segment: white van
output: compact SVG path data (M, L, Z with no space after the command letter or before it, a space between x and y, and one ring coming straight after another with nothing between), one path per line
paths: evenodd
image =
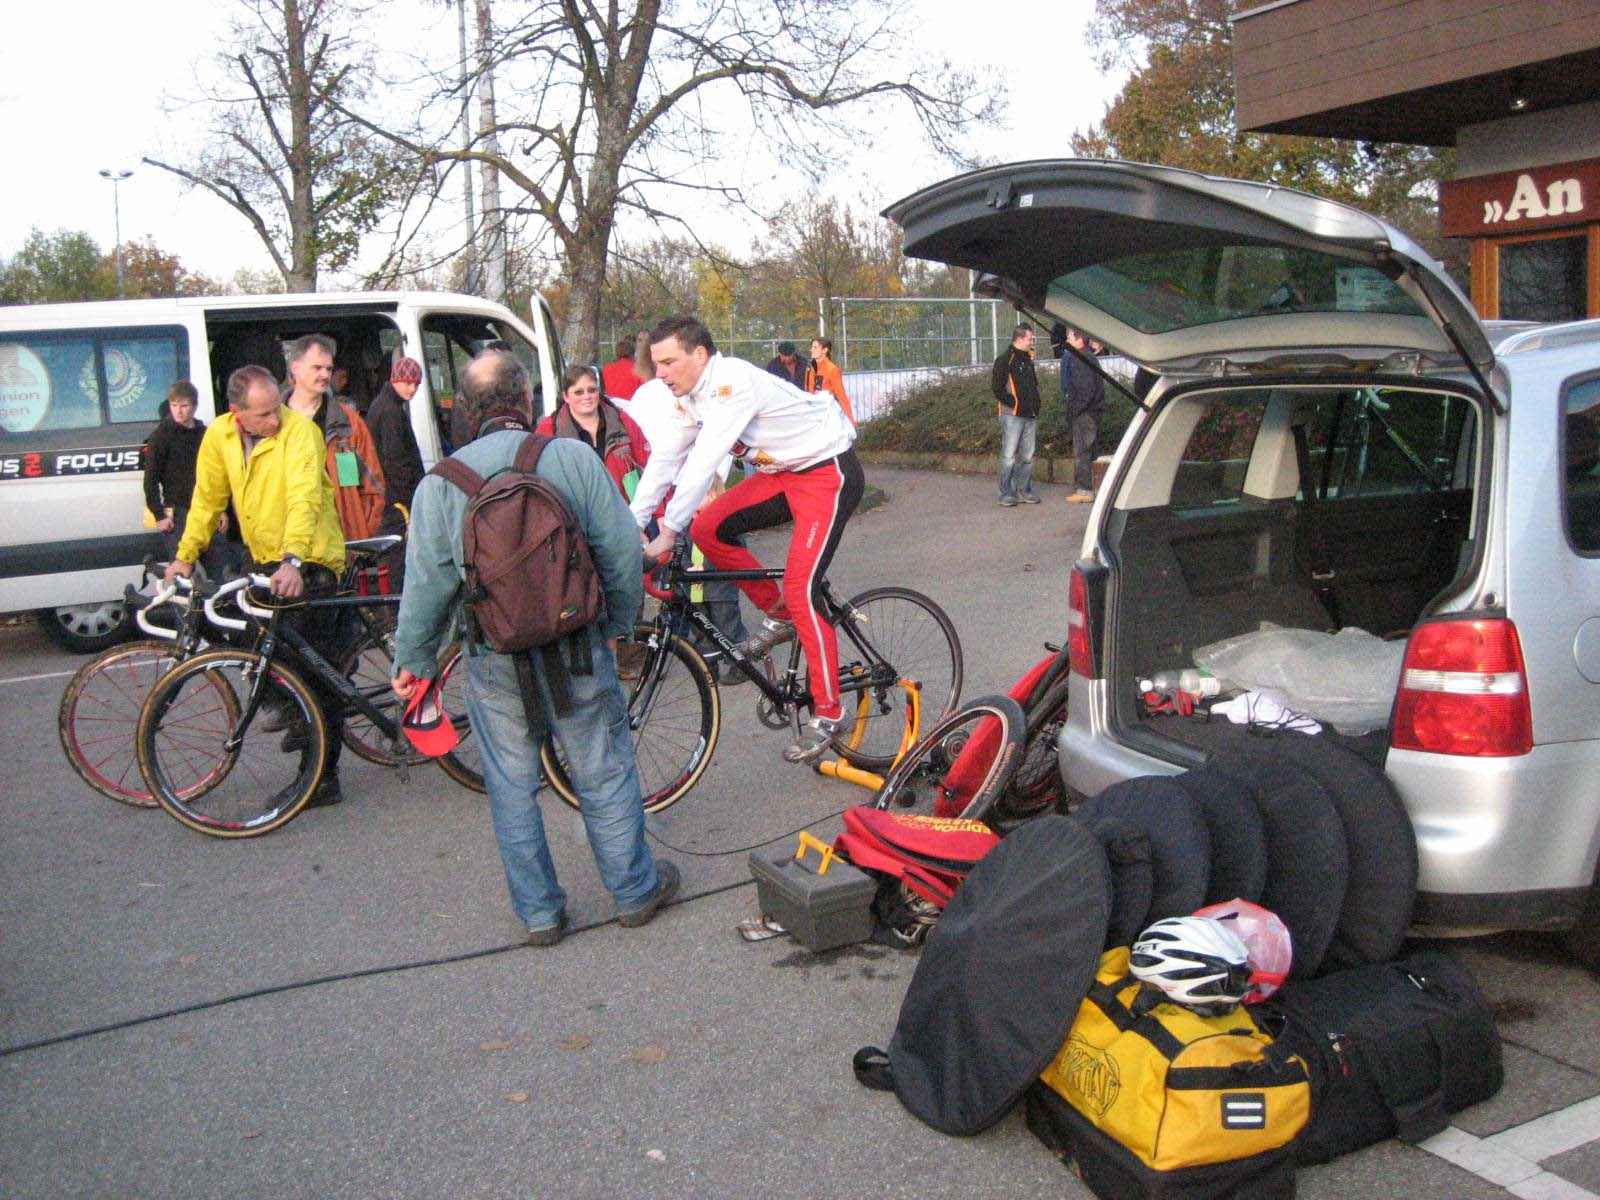
M175 380L191 379L199 393L198 416L208 422L216 415L230 372L253 363L286 378L283 345L307 333L321 333L336 343L335 363L348 371L347 397L363 410L386 381L392 358L404 354L425 363L425 378L410 409L418 444L428 466L449 451L449 415L459 373L476 352L494 346L510 349L529 367L537 412L557 402L562 363L550 313L541 299L530 324L500 305L468 296L423 291L145 300L0 308L0 615L41 609L52 637L69 650L94 651L126 635L126 618L120 600L126 583L138 583L142 559L158 550L159 537L144 526L141 447L159 420L168 388Z

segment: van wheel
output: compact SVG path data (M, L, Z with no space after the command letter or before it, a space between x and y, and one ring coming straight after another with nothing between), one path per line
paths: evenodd
M40 612L40 619L46 632L57 645L70 652L87 654L99 652L134 636L136 626L122 601L108 601L103 603L64 607Z
M1561 936L1569 953L1577 963L1591 971L1600 971L1600 884L1591 886L1583 909L1574 925Z

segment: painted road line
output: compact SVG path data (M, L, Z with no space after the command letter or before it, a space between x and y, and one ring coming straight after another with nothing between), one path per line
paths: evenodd
M1492 1143L1492 1139L1480 1139L1453 1126L1418 1144L1421 1148L1490 1182L1505 1189L1522 1200L1600 1200L1595 1194L1542 1168L1536 1163Z
M1600 1139L1600 1096L1595 1096L1484 1139L1487 1143L1508 1151L1530 1161L1539 1162Z
M38 674L18 677L0 678L0 685L70 677L78 673L76 671L64 671L58 672Z

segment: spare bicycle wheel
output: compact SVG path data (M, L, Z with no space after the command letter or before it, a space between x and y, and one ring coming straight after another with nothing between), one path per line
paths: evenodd
M874 800L877 809L985 820L1020 764L1025 719L1021 707L1009 696L991 695L968 702L935 723L926 734L889 772Z

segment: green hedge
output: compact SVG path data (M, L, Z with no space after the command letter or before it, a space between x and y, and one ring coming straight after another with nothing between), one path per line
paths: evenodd
M949 372L934 381L909 390L889 410L861 427L857 443L858 449L920 453L998 454L999 434L994 399L988 389L989 371ZM1036 369L1043 403L1039 423L1036 454L1062 457L1071 453L1071 433L1060 396L1059 368L1052 362ZM1109 453L1120 440L1134 413L1133 401L1108 384L1105 415L1099 440L1099 453Z

